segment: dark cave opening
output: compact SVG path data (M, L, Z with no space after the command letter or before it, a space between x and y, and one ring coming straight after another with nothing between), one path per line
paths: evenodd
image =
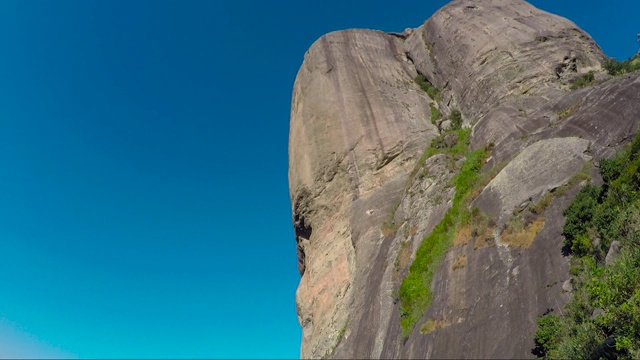
M304 274L306 266L305 262L306 256L302 243L305 240L309 240L313 231L311 225L305 223L305 218L300 214L294 214L294 232L296 240L297 251L298 261L298 269L301 276Z

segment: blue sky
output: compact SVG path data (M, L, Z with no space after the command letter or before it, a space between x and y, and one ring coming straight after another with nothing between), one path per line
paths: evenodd
M2 0L0 8L0 186L0 357L155 358L298 358L301 333L296 318L294 297L298 279L287 182L287 137L292 84L307 48L325 32L355 27L395 31L418 26L446 1L389 2L385 1L180 1ZM594 37L607 54L624 60L636 52L638 2L554 1L532 1L537 6L570 18Z

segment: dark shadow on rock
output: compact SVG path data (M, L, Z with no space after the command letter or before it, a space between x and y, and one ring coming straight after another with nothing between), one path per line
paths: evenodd
M538 358L543 358L547 355L546 354L543 348L540 344L536 344L536 346L531 350L531 354L537 357Z
M568 244L564 244L564 245L561 250L563 256L566 257L570 255L571 255L571 248Z

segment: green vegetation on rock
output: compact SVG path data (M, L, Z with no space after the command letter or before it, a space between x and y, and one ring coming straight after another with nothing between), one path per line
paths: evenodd
M604 61L603 66L606 71L611 75L615 76L624 74L630 72L636 71L640 69L640 54L638 54L625 61L618 61L613 58L609 58Z
M425 91L430 98L436 101L440 101L440 91L427 80L422 74L418 74L414 79L415 82L420 86L423 91Z
M570 272L573 277L574 297L559 314L549 313L538 320L538 328L534 337L537 346L536 351L539 356L554 359L574 358L589 359L607 358L630 359L640 358L640 171L640 132L631 144L613 160L600 160L600 172L604 181L603 186L585 185L564 212L567 219L563 229L567 249L573 254Z
M453 109L449 117L451 121L451 127L453 130L457 130L461 128L462 126L462 116L460 111L456 109Z
M438 153L445 153L450 155L465 156L460 172L452 179L455 186L455 193L452 206L447 212L442 220L422 242L416 253L416 256L400 286L399 295L401 306L401 322L404 338L408 337L418 321L424 314L430 305L433 297L430 287L435 272L449 247L456 232L460 227L469 223L472 213L468 210L474 186L478 183L479 173L491 149L481 149L471 152L468 148L470 137L470 128L460 130L453 130L443 133L440 138L457 134L457 141L454 146L439 147L441 140L435 139L420 159L420 165L429 157Z
M594 73L593 71L589 71L589 72L581 77L572 84L571 89L576 89L580 88L585 87L592 84L593 83L595 78Z
M440 114L439 110L435 107L433 103L431 105L430 103L431 117L431 123L435 125L436 125L437 120L440 118Z

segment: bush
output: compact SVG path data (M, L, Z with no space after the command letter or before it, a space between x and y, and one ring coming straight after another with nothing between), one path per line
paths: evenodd
M576 89L584 87L590 85L594 80L594 73L593 71L589 71L588 73L584 75L573 83L571 87L571 89Z
M435 100L439 98L439 90L436 88L432 86L433 87L429 87L426 92L431 99Z
M619 156L611 160L605 159L601 159L599 163L599 171L605 183L605 184L609 184L615 180L621 175L622 169L622 160Z
M440 113L438 109L433 105L435 104L430 104L431 116L431 120L432 124L436 125L436 121L440 118Z
M594 214L593 219L593 225L597 230L597 234L600 238L605 240L605 246L609 243L611 238L615 236L616 230L612 227L619 212L615 209L607 206L603 206L597 208Z
M636 136L629 147L628 152L628 156L627 156L630 162L635 162L638 157L640 153L640 136Z
M558 316L552 313L551 313L537 319L537 324L538 328L534 335L534 340L536 344L542 351L543 357L551 349L552 345L557 341L562 329L562 319Z
M591 252L592 248L591 240L589 238L586 234L581 234L573 239L571 246L571 250L574 255L581 256L586 256Z
M640 55L635 55L629 59L621 62L613 58L606 59L603 63L603 67L609 74L614 76L621 75L625 73L632 72L640 69Z
M462 117L460 111L456 109L453 109L449 117L451 121L451 126L453 130L457 130L461 128L462 124Z
M605 183L602 188L587 185L580 190L564 213L568 218L563 230L574 255L571 259L570 273L573 280L574 290L572 299L568 302L560 316L547 315L538 320L538 329L533 337L538 347L533 351L539 356L563 359L567 358L596 359L601 357L623 359L640 358L640 198L636 185L640 155L640 132L631 144L613 160L601 160L600 171ZM608 264L604 263L603 258L612 240L620 241L622 246L616 259ZM596 234L602 237L599 248L593 248L591 240ZM600 309L600 315L593 317L594 309Z
M440 93L438 89L430 83L428 79L423 75L422 74L418 74L414 79L415 82L420 86L423 91L425 91L430 98L436 101L440 101Z
M459 136L458 132L454 131L448 131L441 134L432 140L429 146L434 149L449 149L453 148L458 144L460 136Z
M579 235L586 235L587 229L591 224L597 206L601 188L590 185L586 185L579 191L574 200L563 212L567 219L563 228L563 234L565 237L565 243L569 248L573 248L573 242Z

